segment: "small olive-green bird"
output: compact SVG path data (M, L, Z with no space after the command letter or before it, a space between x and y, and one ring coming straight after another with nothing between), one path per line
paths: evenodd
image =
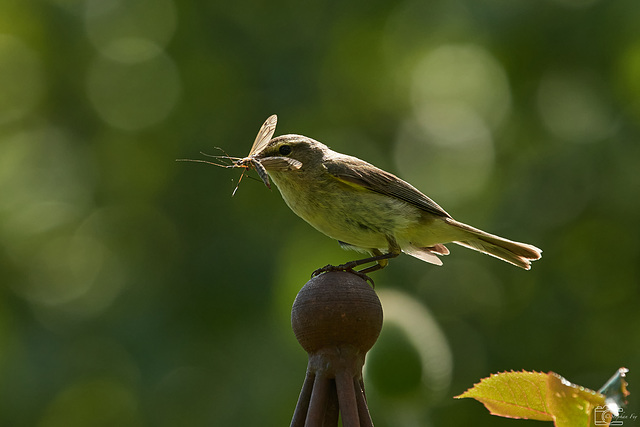
M371 257L338 266L327 266L317 271L342 270L352 271L356 266L372 262L378 263L357 273L365 274L383 268L388 264L388 259L396 257L402 252L432 264L442 265L441 256L450 254L444 243L454 243L490 255L527 270L531 268L531 261L540 259L542 251L534 246L505 239L485 232L455 220L441 207L414 187L396 176L358 158L336 152L316 140L300 135L285 135L272 138L278 118L274 115L267 119L256 139L248 157L236 160L234 167L256 168L267 187L269 183L265 170L278 188L283 198L292 211L319 231L336 240L345 248L368 252Z

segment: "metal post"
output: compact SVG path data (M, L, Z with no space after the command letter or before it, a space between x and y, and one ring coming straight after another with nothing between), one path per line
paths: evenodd
M366 400L362 378L362 369L366 354L376 341L381 330L383 317L381 304L374 290L360 276L340 271L321 274L308 281L298 294L292 308L292 327L297 339L308 354L308 364L306 376L291 423L291 427L337 426L339 413L344 427L364 427L373 426Z

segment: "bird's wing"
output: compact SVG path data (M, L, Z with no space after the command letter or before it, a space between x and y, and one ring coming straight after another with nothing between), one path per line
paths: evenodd
M357 158L349 156L342 156L325 160L323 164L328 173L340 180L346 183L353 185L360 186L372 191L399 199L417 207L422 210L438 216L449 217L451 216L435 202L408 183L389 173Z

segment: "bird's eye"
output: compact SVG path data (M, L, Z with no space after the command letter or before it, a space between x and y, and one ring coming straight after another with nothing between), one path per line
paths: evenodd
M290 145L283 145L279 147L279 152L280 154L285 156L291 153L292 149Z

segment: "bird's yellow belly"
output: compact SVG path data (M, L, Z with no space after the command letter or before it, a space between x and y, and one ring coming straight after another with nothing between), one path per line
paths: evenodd
M328 185L302 189L286 180L280 180L274 173L272 177L278 187L287 205L299 216L319 231L332 238L360 248L369 249L377 248L386 249L389 245L387 236L393 238L399 234L406 234L406 230L419 222L420 213L416 208L400 200L392 198L364 189L360 190L336 181Z

